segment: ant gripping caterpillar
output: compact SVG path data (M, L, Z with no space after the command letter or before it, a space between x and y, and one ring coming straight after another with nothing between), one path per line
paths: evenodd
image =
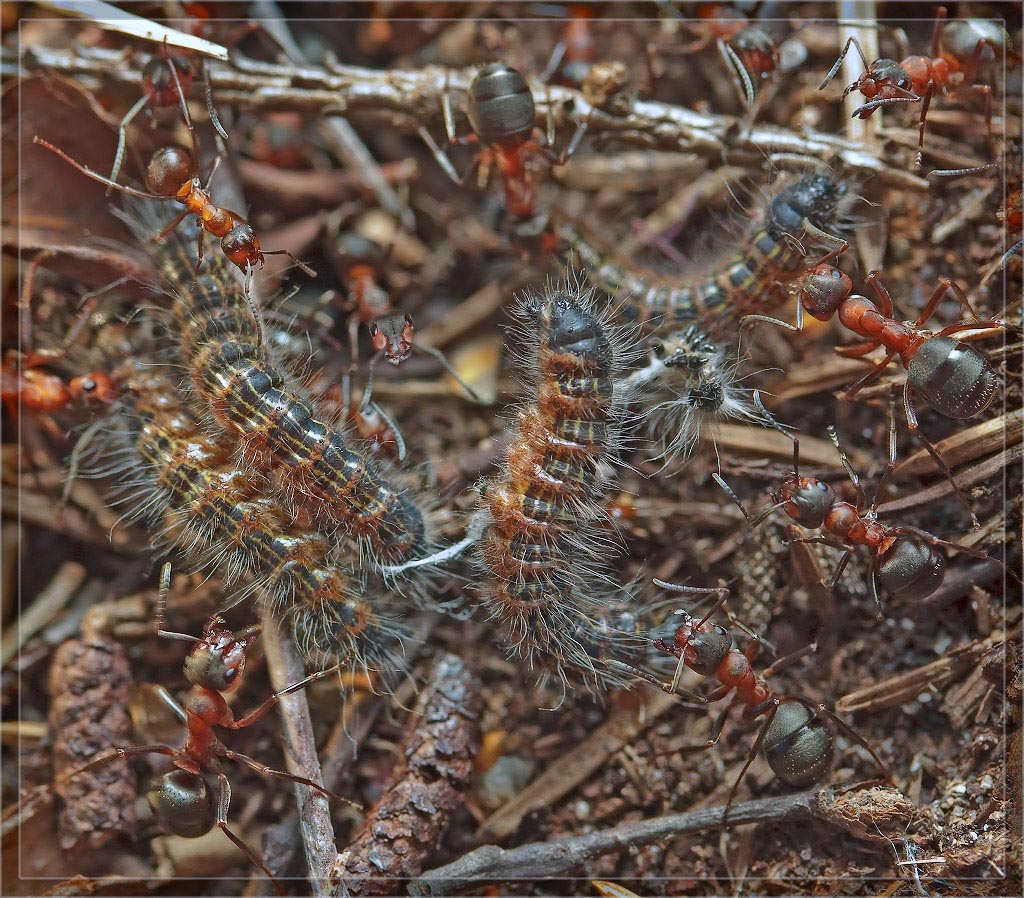
M126 389L110 461L89 473L102 476L136 472L123 486L130 516L149 519L158 543L177 546L200 569L218 572L229 585L248 580L234 598L235 603L253 594L279 614L292 616L297 638L305 654L312 659L330 658L366 668L391 668L391 647L399 635L392 624L381 617L365 596L367 588L336 556L329 537L294 526L275 497L265 495L260 479L234 466L230 448L201 432L198 422L180 402L176 385L151 369L134 369L129 362L119 374Z
M669 333L699 320L707 323L724 317L758 312L776 307L786 300L785 285L824 260L834 258L847 244L831 231L842 229L847 205L848 185L830 172L819 172L801 177L772 198L763 217L748 229L738 249L716 270L691 279L667 278L616 259L615 254L574 222L561 223L558 234L575 251L597 287L618 301L621 316L659 334ZM823 256L814 248L819 244L831 245L832 251Z
M507 451L506 474L483 485L482 497L486 512L478 554L488 577L483 589L483 605L508 627L512 649L531 663L548 657L555 661L560 676L565 679L564 662L593 675L595 654L590 642L607 638L592 622L603 610L600 561L609 543L598 535L597 524L603 513L599 503L608 481L607 465L619 442L626 396L619 373L630 350L624 332L611 327L592 305L592 291L573 281L548 288L543 295L528 294L521 299L517 313L531 325L531 339L523 342L537 347L527 366L537 372L536 399L520 412L514 438ZM592 634L583 644L575 634Z
M182 360L190 371L193 384L220 430L240 438L242 457L260 469L271 468L292 497L306 502L316 521L324 527L338 527L354 535L373 560L390 564L420 556L425 545L424 513L416 503L387 479L373 461L347 441L347 435L307 398L267 347L258 314L243 286L220 256L206 257L196 278L191 270L187 234L154 249L154 254L177 298L174 310Z

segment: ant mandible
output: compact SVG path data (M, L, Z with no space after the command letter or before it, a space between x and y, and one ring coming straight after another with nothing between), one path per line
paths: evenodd
M920 438L965 505L969 506L946 464L930 441L921 433L912 399L916 392L928 406L948 417L962 421L979 415L992 404L997 394L998 378L985 356L972 346L952 335L1006 329L1005 322L994 320L961 321L933 333L923 328L947 293L951 290L961 304L974 313L965 292L952 279L942 277L915 322L903 322L893 319L893 299L876 272L869 273L865 280L877 297L877 304L864 296L854 293L850 277L826 262L807 271L796 284L797 318L795 326L768 316L752 315L743 320L764 320L791 330L802 330L804 312L823 322L837 315L842 326L865 339L862 343L835 349L839 356L861 358L880 346L886 348L887 355L839 397L851 402L860 390L880 376L897 356L907 372L903 388L903 405L910 430Z
M576 149L586 130L585 122L578 122L576 131L562 155L551 151L552 137L548 135L543 145L535 136L535 103L529 86L520 72L504 63L498 62L480 67L468 88L467 112L474 134L457 138L450 95L445 91L441 102L449 145L479 142L483 148L474 156L466 176L460 177L445 153L422 125L418 132L442 168L454 182L462 186L473 171L479 172L481 185L486 185L493 165L502 178L506 211L516 220L523 221L534 217L539 176L534 162L540 157L554 164L563 164Z
M247 653L259 636L262 628L255 624L235 633L225 628L223 620L216 615L206 623L201 638L162 629L171 566L168 562L162 569L156 624L157 636L196 643L185 660L184 673L191 686L181 706L163 686L156 689L160 697L186 725L185 746L178 748L157 744L119 748L61 776L62 781L117 759L158 753L172 758L174 766L146 795L156 819L167 832L186 838L198 838L217 826L274 884L279 895L285 893L258 853L231 830L226 820L231 800L231 786L220 760L225 758L244 765L265 776L304 785L329 798L352 803L308 778L265 766L254 759L226 747L216 735L216 728L239 730L260 721L282 698L340 670L339 664L313 674L273 694L253 710L237 718L223 697L240 687Z
M182 222L188 214L195 214L199 230L197 245L197 276L202 264L205 232L220 239L222 251L245 274L258 265L263 266L266 255L286 255L311 277L316 274L286 250L264 251L250 224L239 214L214 204L209 194L210 183L217 168L216 163L204 188L197 175L199 152L195 131L184 97L177 69L172 64L169 68L180 102L183 116L191 137L191 153L179 147L164 147L157 150L151 158L146 170L145 183L151 192L136 190L105 177L73 159L65 152L42 138L34 136L33 141L59 156L86 176L128 195L146 199L177 202L186 207L153 240L161 240Z
M759 749L779 780L791 788L802 788L820 782L831 767L835 746L831 722L868 751L886 779L892 781L891 775L870 744L826 706L801 695L776 693L765 680L815 649L813 645L780 659L757 676L751 668L760 651L761 642L756 636L742 653L726 629L709 621L712 615L723 606L731 591L724 587L712 589L682 586L655 579L654 584L676 593L718 597L709 610L697 623L685 609L675 612L681 619L670 642L657 638L652 643L657 650L674 656L679 660L671 683L665 684L651 674L615 659L606 662L615 667L629 672L671 694L681 694L705 704L724 700L731 692L734 696L714 723L707 742L691 748L707 749L717 744L729 714L736 706L744 706L743 717L748 723L764 715L764 722L726 801L723 819L725 823L741 782ZM720 685L706 695L680 692L678 687L684 668L718 681Z
M818 479L801 476L799 470L799 439L780 424L764 407L759 391L754 391L754 402L766 422L793 442L793 468L791 476L771 494L772 504L752 518L736 494L718 473L711 475L716 483L725 490L739 508L750 527L755 528L777 510L781 510L796 523L809 530L822 530L830 536L802 538L796 541L819 543L843 550L833 575L825 586L830 590L834 588L855 550L863 546L871 556L870 587L878 622L885 619L881 597L882 591L899 599L918 600L929 596L939 588L945 576L946 560L937 547L943 546L978 559L992 559L986 552L946 541L928 532L912 526L887 527L878 521L879 500L896 467L896 443L895 414L890 417L888 461L869 507L860 480L841 445L835 427L830 425L827 429L856 492L857 505L839 501L832 486Z
M932 98L936 93L951 98L973 92L984 95L984 109L989 138L992 139L992 89L990 85L972 83L984 49L988 46L999 52L1004 50L993 37L977 32L973 47L964 59L962 40L957 47L942 52L940 45L941 27L947 16L946 7L939 7L932 35L930 56L909 55L900 60L881 58L869 63L855 35L848 39L836 62L818 87L823 90L838 72L851 46L855 46L862 60L865 70L860 77L844 89L843 98L857 90L869 101L853 112L854 117L866 119L877 109L900 104L921 103L918 152L915 168L920 168L923 161L923 146L926 117ZM957 73L962 76L955 87L950 82Z

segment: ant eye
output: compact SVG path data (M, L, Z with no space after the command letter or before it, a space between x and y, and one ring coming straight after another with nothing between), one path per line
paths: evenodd
M84 392L90 393L96 390L98 386L95 380L91 378L87 378L82 381L81 385Z
M237 673L237 668L228 668L224 674L224 678L226 681L230 681L236 677Z
M898 83L898 87L904 89L908 89L912 86L910 80L906 78L902 78Z

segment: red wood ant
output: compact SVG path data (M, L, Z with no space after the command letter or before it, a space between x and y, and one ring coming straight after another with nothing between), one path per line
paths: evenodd
M358 322L367 325L372 347L392 364L397 365L409 357L412 351L415 327L411 315L394 311L390 295L378 282L376 269L372 264L358 263L347 268L344 281L348 296L347 309L353 312L352 325ZM351 344L355 346L354 328L350 333Z
M990 85L972 83L985 47L991 47L997 52L1003 52L1005 46L988 33L975 31L972 45L960 31L945 51L940 46L940 37L947 12L940 6L934 26L929 56L909 55L900 60L881 58L869 64L855 35L848 39L836 62L818 88L823 90L839 70L851 46L855 46L862 59L865 72L844 90L843 97L857 90L869 101L854 111L854 116L866 120L876 109L901 104L922 103L919 124L919 145L916 167L920 169L923 159L923 146L926 117L932 98L936 94L952 98L970 93L983 94L985 116L990 141L992 137L992 89Z
M566 11L568 17L546 67L538 79L545 83L551 82L554 76L558 75L556 82L578 89L583 83L593 64L599 57L599 48L592 29L594 11L587 4L571 4Z
M36 269L50 253L43 253L33 261L26 276L18 305L23 317L21 334L23 351L9 350L5 352L0 367L0 397L16 428L22 411L34 413L52 437L61 441L63 434L50 415L66 408L70 405L96 402L111 403L117 399L120 391L114 380L103 372L93 372L67 380L43 369L47 365L59 361L67 355L69 346L73 343L85 324L95 304L92 296L87 296L83 313L67 335L64 348L56 351L34 351L31 347L31 327L30 302Z
M126 113L118 126L118 141L113 165L109 178L112 182L117 180L126 150L126 128L142 110L167 109L180 106L184 99L184 94L178 91L187 92L198 74L204 78L206 103L211 123L222 139L229 140L228 135L220 121L213 103L211 86L205 74L205 67L197 60L186 56L169 53L164 44L161 56L153 56L142 69L142 96Z
M795 326L767 316L752 315L743 320L764 320L792 330L802 329L804 311L817 320L826 321L837 315L842 325L865 339L863 343L837 348L836 352L844 357L859 358L882 346L887 356L839 397L850 402L861 389L879 377L897 356L907 372L903 390L903 405L910 430L919 436L964 503L969 506L945 462L931 443L921 432L912 399L915 392L933 409L950 418L961 420L979 415L992 404L997 394L998 378L983 353L952 335L968 331L984 332L1007 327L1002 321L962 321L936 332L925 330L923 326L932 316L942 298L951 290L963 306L974 312L968 299L958 284L943 276L915 322L903 322L893 319L893 299L875 271L868 274L866 282L877 297L877 304L865 297L854 293L851 280L845 273L824 262L809 270L797 282L797 322Z
M758 677L751 668L760 651L761 641L756 636L743 652L736 648L733 638L723 626L710 623L710 618L724 604L730 593L727 588L710 589L682 586L655 579L654 584L673 592L718 597L709 611L698 622L685 610L676 611L682 622L675 628L672 640L654 639L654 648L677 657L678 663L671 683L665 684L651 674L616 660L606 662L638 676L671 694L681 694L704 704L724 700L731 692L734 696L713 725L707 742L690 748L708 749L717 744L728 716L734 707L743 706L743 719L749 722L765 715L764 722L726 801L723 823L727 821L729 812L741 782L760 748L774 774L788 787L801 788L821 781L831 766L835 748L830 722L867 750L886 778L892 779L886 767L869 743L826 706L800 695L775 693L765 680L815 649L814 645L779 660ZM678 690L684 668L689 668L701 676L714 678L721 684L705 696Z
M700 3L696 11L698 22L689 26L692 32L699 36L689 44L667 48L647 45L649 67L655 52L686 55L703 51L714 41L725 64L740 100L747 110L754 110L759 86L777 77L780 63L778 41L764 24L750 22L744 13L728 4L718 2Z
M261 634L261 625L252 625L236 633L225 628L222 618L215 616L205 624L201 638L163 629L163 612L171 575L169 562L162 570L157 621L157 636L195 643L184 663L184 673L191 686L181 706L165 688L158 687L158 695L186 725L186 739L182 748L159 744L118 748L61 776L62 781L114 760L156 753L173 758L174 769L162 777L146 796L155 818L167 832L186 838L198 838L217 826L273 883L279 895L285 893L256 850L250 847L228 827L227 816L231 800L231 786L220 760L225 758L246 766L265 776L299 784L342 802L352 803L305 777L267 767L252 758L227 748L217 736L216 728L239 730L260 721L282 698L340 670L338 665L322 670L269 696L262 704L237 719L224 698L240 686L247 652Z
M450 96L445 92L441 103L449 145L479 142L483 147L473 158L466 176L460 177L448 157L422 125L418 131L442 168L454 182L462 186L469 174L477 170L481 186L486 186L492 168L497 169L503 185L506 210L512 218L521 221L534 217L539 176L536 163L540 157L554 164L563 164L576 149L586 129L585 122L578 123L576 132L563 153L557 156L550 148L550 134L543 145L535 136L535 103L529 86L520 72L499 61L479 68L469 87L467 112L474 134L457 138Z
M802 538L798 541L819 543L844 550L826 588L834 589L856 547L864 547L872 557L870 569L870 586L879 622L885 619L881 598L882 591L899 599L916 600L929 596L943 583L947 561L937 547L944 546L975 558L991 559L985 552L943 540L921 529L909 526L887 527L878 521L877 508L885 487L896 468L896 446L895 415L891 421L889 435L889 458L869 507L860 481L839 441L837 430L830 424L828 431L856 492L857 505L839 501L832 486L815 478L802 477L799 472L799 439L782 426L764 407L759 392L754 391L754 401L766 422L793 442L793 471L789 479L771 493L772 504L752 519L735 493L718 473L711 475L738 506L750 526L754 528L779 509L803 528L825 531L830 536Z
M182 111L191 139L191 152L178 147L162 147L154 153L147 167L145 181L150 192L136 190L105 177L74 160L62 150L36 135L32 141L53 152L88 177L128 195L146 199L177 202L186 207L154 239L159 240L166 236L190 214L195 215L199 231L197 246L198 257L196 271L202 266L205 233L220 238L222 251L245 274L257 265L263 267L265 255L286 255L311 277L316 274L286 250L263 251L251 225L239 214L214 204L209 194L210 182L216 171L216 163L205 188L201 185L197 173L199 152L195 131L187 107L176 67L172 65L169 70L176 87Z

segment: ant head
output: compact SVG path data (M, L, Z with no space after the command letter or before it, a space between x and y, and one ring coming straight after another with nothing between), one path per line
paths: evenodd
M913 85L910 76L899 61L891 59L876 59L863 74L844 91L844 97L854 91L859 91L867 99L892 95L896 88L905 91L911 90Z
M94 401L106 403L113 402L117 397L119 392L113 380L107 375L100 373L93 373L73 378L69 384L69 392L74 400L80 402L89 402Z
M905 537L896 537L888 549L878 557L876 572L878 583L882 590L896 598L915 600L925 598L937 590L944 580L946 561L938 547L922 541Z
M210 831L216 822L216 811L214 798L203 777L195 773L181 769L175 769L163 776L147 794L147 800L154 815L164 830L171 834L187 838L196 838Z
M908 365L907 379L913 390L920 395L927 404L942 414L955 419L967 419L979 414L994 401L999 379L983 354L968 344L950 337L929 338L917 348Z
M722 626L715 624L708 629L701 628L693 635L688 635L685 645L680 645L680 627L676 632L676 645L686 649L686 665L702 676L712 676L734 645L732 637Z
M843 301L849 297L852 291L852 281L844 272L828 264L821 264L806 273L800 282L799 300L806 312L815 319L826 322L833 316Z
M182 90L188 90L193 77L193 70L191 60L182 56L173 56L165 57L152 57L142 69L143 90L156 106L171 106L179 103L178 89L170 65L175 67Z
M733 37L730 44L750 73L764 79L770 77L779 66L779 54L776 42L772 35L763 25L752 25L745 28Z
M377 317L368 326L371 343L374 349L383 353L385 358L391 363L396 366L409 357L413 347L414 325L412 318L407 314L394 314Z
M187 150L174 146L159 148L151 158L147 167L145 179L147 187L152 193L166 197L172 197L192 178L195 170L193 157Z
M225 693L234 691L241 681L248 649L259 636L260 627L249 627L236 634L219 626L206 628L202 641L196 645L185 661L184 672L187 680L193 685Z
M265 258L260 250L259 241L252 227L247 222L239 222L221 239L221 247L226 257L240 269L244 272L258 264L262 266Z
M503 63L499 62L482 66L469 86L468 114L472 128L483 144L516 145L525 142L533 132L535 117L535 106L532 94L524 78L518 71Z
M834 753L834 738L830 727L800 700L783 699L767 727L762 744L764 756L776 776L785 784L794 788L801 788L819 782L831 766Z
M809 529L820 528L836 501L835 492L829 484L813 478L793 477L779 490L772 494L773 502L782 505L784 511L800 525Z

